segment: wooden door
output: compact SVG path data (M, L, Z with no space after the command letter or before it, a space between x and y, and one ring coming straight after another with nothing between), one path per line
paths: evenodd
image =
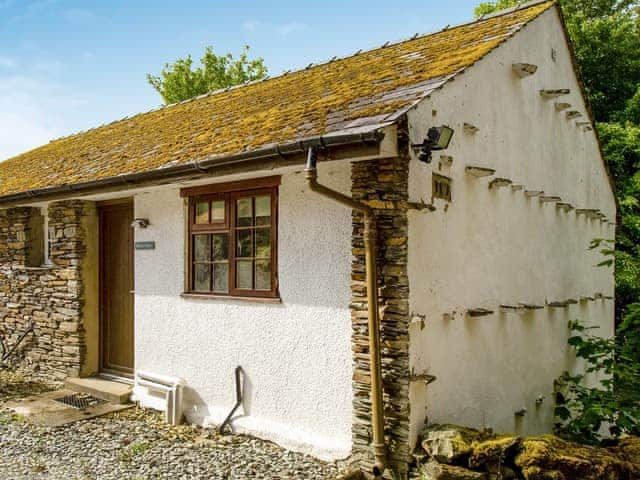
M133 205L131 201L114 203L107 203L99 205L100 240L100 332L101 338L100 342L101 372L132 377L134 365L134 317L133 290L134 286L133 239L133 231L131 224L133 217Z

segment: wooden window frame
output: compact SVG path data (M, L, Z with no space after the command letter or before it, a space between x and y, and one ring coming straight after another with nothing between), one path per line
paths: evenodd
M185 295L192 296L231 298L279 299L277 268L278 191L281 180L281 176L272 176L244 181L221 183L182 189L180 193L187 201L186 216L186 268ZM255 257L237 257L237 248L236 231L246 229L256 229L256 225L244 227L236 226L236 201L241 198L261 196L262 195L271 195L271 221L269 225L271 232L270 244L271 280L271 290L240 289L236 287L237 270L235 261L239 258L249 258L253 260L254 269L253 278L255 283ZM194 234L214 234L223 232L228 234L228 263L229 267L228 292L200 291L194 289L194 261L193 256ZM195 224L196 203L203 200L210 201L224 198L225 206L225 219L221 222L202 224ZM209 216L211 216L211 207L209 207Z

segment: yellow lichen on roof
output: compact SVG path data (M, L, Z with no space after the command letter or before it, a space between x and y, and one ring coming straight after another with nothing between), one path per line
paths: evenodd
M79 183L127 174L144 172L212 157L254 150L264 146L336 131L356 125L379 123L403 111L432 90L434 80L444 79L473 64L528 22L552 6L551 1L365 52L267 80L220 92L139 115L88 131L58 140L0 163L0 196L48 187Z

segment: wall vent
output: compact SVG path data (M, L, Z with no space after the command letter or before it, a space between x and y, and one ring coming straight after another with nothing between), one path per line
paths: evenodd
M442 199L450 202L452 197L451 193L451 189L452 179L448 177L434 173L433 172L432 187L432 195L434 199L437 198Z

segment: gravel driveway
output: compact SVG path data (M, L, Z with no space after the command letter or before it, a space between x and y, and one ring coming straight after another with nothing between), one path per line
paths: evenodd
M287 451L271 443L246 436L219 436L211 431L189 426L172 427L164 423L161 414L147 410L133 408L109 415L54 428L33 425L7 411L0 411L0 480L25 479L96 479L100 480L188 479L335 479L338 471L335 466L304 455ZM0 374L0 408L3 401L33 392L33 385L23 393L19 384L8 385Z

